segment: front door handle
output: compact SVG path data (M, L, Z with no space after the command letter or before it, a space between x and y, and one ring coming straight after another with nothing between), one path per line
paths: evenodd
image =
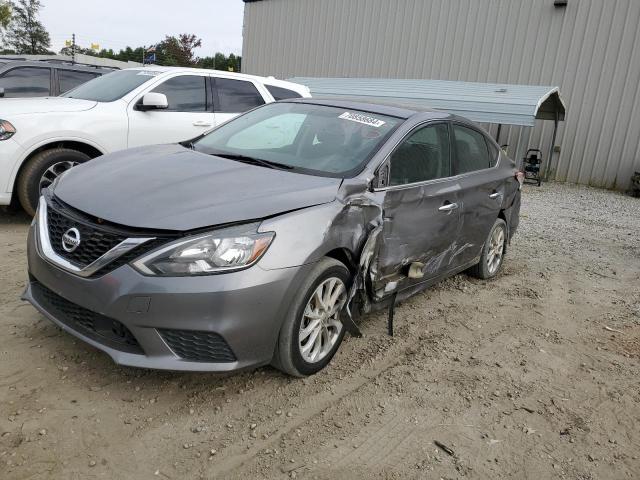
M193 124L194 126L203 127L208 127L212 126L212 124L211 122L203 121L194 121Z
M502 193L500 192L496 192L489 194L489 198L494 199L496 199L502 196Z
M458 204L456 203L447 203L443 205L437 209L442 212L449 212L454 210L458 208Z

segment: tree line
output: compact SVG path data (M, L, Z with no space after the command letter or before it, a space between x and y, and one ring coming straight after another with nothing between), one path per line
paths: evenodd
M202 40L195 35L184 33L176 36L166 35L164 39L151 46L127 47L118 51L111 49L96 50L75 45L75 53L123 61L130 61L168 66L182 66L234 71L241 72L241 57L232 53L228 55L218 52L213 56L197 57L194 50L202 46ZM40 0L0 0L0 40L3 45L0 49L1 54L55 54L50 49L51 43L49 34L44 26L38 19L41 4ZM60 50L60 54L71 55L72 49L69 45Z

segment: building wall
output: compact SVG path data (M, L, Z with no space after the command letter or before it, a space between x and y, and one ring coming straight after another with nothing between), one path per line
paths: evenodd
M415 78L549 85L558 85L567 106L566 120L561 126L558 141L560 151L551 164L551 178L610 188L627 188L632 171L640 169L640 0L568 0L567 8L556 8L551 0L261 0L245 4L243 51L243 72L287 78L295 76ZM500 142L510 144L510 153L523 151L526 144L543 149L545 157L551 142L552 122L541 122L531 132L519 127L503 128ZM495 134L496 126L489 128Z

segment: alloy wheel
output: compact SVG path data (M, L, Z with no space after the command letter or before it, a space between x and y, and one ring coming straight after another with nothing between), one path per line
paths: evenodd
M343 327L339 317L341 311L346 302L347 294L345 284L338 277L330 277L322 282L315 290L307 302L300 325L299 336L299 347L302 358L309 363L316 363L322 360L331 352L339 337Z
M493 275L498 269L501 263L504 251L505 232L503 227L498 227L493 230L489 243L489 247L487 255L487 267L490 274Z
M41 177L39 183L39 191L50 186L57 177L71 168L79 164L78 162L72 161L61 161L53 164L48 168L45 171Z

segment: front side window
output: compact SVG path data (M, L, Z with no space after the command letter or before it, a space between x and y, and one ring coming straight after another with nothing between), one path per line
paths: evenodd
M151 70L131 69L127 69L110 73L91 80L64 94L62 96L70 98L74 98L102 102L111 102L121 98L133 90L157 76L159 72Z
M274 168L283 168L308 174L340 178L351 177L359 173L370 158L403 120L394 117L327 106L288 102L269 104L229 121L193 143L193 148L197 151L234 160L265 165L269 162Z
M58 70L58 74L60 90L60 94L66 92L84 83L97 77L98 75L93 73L76 71L70 70Z
M50 93L50 74L51 70L49 68L31 67L18 67L8 71L0 77L0 88L4 88L5 98L20 97L33 97L48 96Z
M184 75L169 79L152 90L152 92L161 93L166 95L168 102L168 108L162 111L193 112L201 112L206 111L207 107L206 102L206 92L205 83L206 77L202 76Z
M220 78L215 78L218 102L215 106L215 111L223 113L241 113L264 104L264 100L253 83L248 81Z
M390 158L390 177L389 182L390 186L407 184L442 178L450 176L449 130L447 124L441 123L420 128L411 134L393 153Z
M453 124L453 130L454 140L453 144L455 153L454 173L457 175L489 168L490 164L489 156L485 139L481 133L473 129Z

